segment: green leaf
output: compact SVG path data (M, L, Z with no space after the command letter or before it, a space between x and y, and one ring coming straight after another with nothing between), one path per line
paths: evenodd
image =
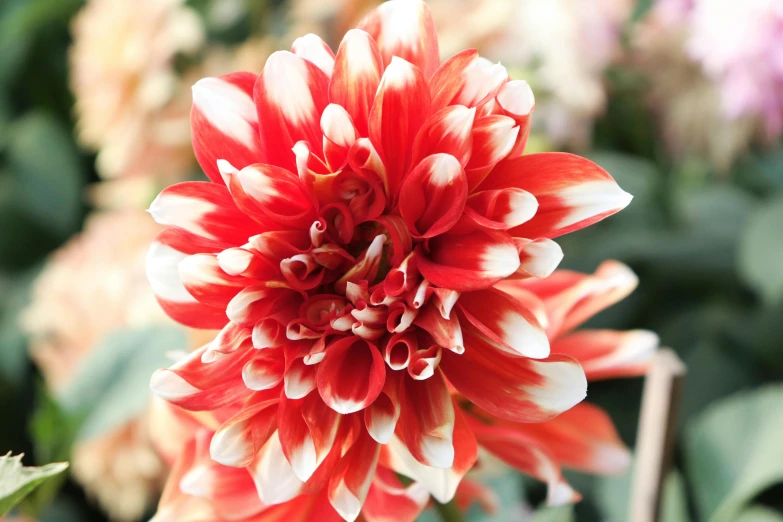
M783 257L783 231L780 226L783 222L783 198L780 197L766 203L752 215L742 235L739 251L739 271L744 280L763 297L766 302L771 304L783 299L783 272L780 268Z
M695 500L701 519L713 522L732 522L755 497L768 488L783 481L783 446L780 442L783 431L783 385L770 385L753 391L740 393L716 403L690 422L686 429L685 455L689 480L692 484Z
M68 463L54 463L39 467L23 467L21 460L23 455L13 456L9 453L5 456L0 458L0 518L6 514L25 497L45 481L50 478L63 472L68 467Z
M81 159L68 131L51 117L43 113L33 113L13 123L10 129L10 139L8 151L8 167L18 198L17 205L38 223L65 239L79 227L82 209L82 184Z
M690 522L690 517L688 511L687 495L683 478L679 471L675 470L667 475L662 494L662 501L660 517L660 521L671 522Z
M567 505L568 506L550 507L539 508L534 514L530 522L575 522L573 506Z
M172 362L165 356L168 351L187 350L188 343L184 330L176 326L158 326L150 328L122 330L106 337L80 366L70 385L57 398L65 410L74 414L84 414L85 418L78 435L79 439L91 438L114 428L141 414L147 407L149 400L149 380L154 370L169 366Z

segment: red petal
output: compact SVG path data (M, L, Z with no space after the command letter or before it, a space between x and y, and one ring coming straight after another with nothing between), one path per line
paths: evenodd
M282 397L278 414L279 436L283 451L297 477L303 481L307 481L330 452L336 437L340 416L325 405L318 395L311 394L303 399L293 400Z
M193 146L195 155L204 172L214 182L222 185L223 181L217 167L217 159L227 159L240 168L257 162L261 157L261 146L259 134L258 118L253 97L253 86L257 77L253 73L240 72L213 78L205 78L193 85L193 105L191 113L191 125Z
M610 378L643 376L648 370L659 344L659 338L655 333L645 330L616 331L610 330L581 330L557 339L552 345L552 351L573 357L580 362L589 380L600 380Z
M508 156L513 148L519 134L520 128L514 119L501 115L490 115L475 119L472 134L472 150L469 163L466 167L466 174L468 178L471 193L485 178L496 164Z
M298 38L293 43L291 52L307 60L315 65L325 73L330 78L335 64L335 55L329 47L321 38L311 33Z
M256 394L243 406L242 410L223 423L216 431L212 438L210 445L210 457L215 461L226 466L243 467L250 465L254 457L276 429L277 425L277 399L279 395L279 390L274 390Z
M417 134L414 144L412 165L416 165L427 156L438 153L444 153L449 154L457 158L463 168L468 164L472 148L472 131L475 114L475 109L469 109L460 105L443 108L431 116L424 124Z
M444 348L459 354L463 352L465 348L459 320L456 314L448 316L450 317L445 319L434 302L431 301L421 309L414 322L418 326L428 332L436 343Z
M417 461L427 466L442 468L450 468L454 462L454 448L452 439L454 428L454 409L449 391L439 370L429 379L419 380L403 377L400 390L401 412L400 422L402 435L408 449Z
M380 393L384 386L386 370L383 358L375 345L356 337L351 336L338 340L327 347L326 356L318 365L317 376L317 384L320 395L330 407L339 413L346 414L361 410L370 405Z
M413 234L424 238L428 238L445 233L457 222L463 211L467 197L467 181L463 170L456 158L448 154L433 154L420 162L405 179L401 187L399 197L400 213Z
M549 356L550 348L546 333L536 318L534 313L507 293L493 288L464 294L456 305L475 329L474 333L480 337L483 341L497 349L512 355L541 359Z
M376 43L370 35L360 30L351 30L346 33L339 47L336 60L334 73L329 87L330 91L330 101L340 105L346 109L351 116L360 136L367 137L369 115L384 68L382 58Z
M531 238L544 237L553 238L591 225L623 209L631 201L631 196L620 189L612 177L600 167L587 159L564 153L538 153L500 162L480 186L482 190L516 187L532 193L538 201L539 207L534 218L510 231L513 236Z
M352 522L358 517L368 493L378 460L380 449L380 445L371 438L366 432L362 431L347 452L340 461L332 475L328 488L330 501L335 510L347 521Z
M422 0L396 0L383 4L364 17L358 24L358 28L368 32L376 41L387 67L393 61L393 57L399 57L416 65L428 79L439 65L439 52L437 35L434 22L429 8Z
M499 417L520 422L540 422L548 420L579 403L586 395L587 382L580 365L570 357L555 354L544 360L536 360L523 357L510 357L495 349L473 334L472 330L463 325L466 350L462 355L444 352L440 365L449 382L468 399L480 407Z
M457 54L445 61L437 70L431 79L429 85L435 111L449 105L462 105L468 107L478 107L496 96L498 92L508 79L506 68L499 64L493 64L488 60L480 57L475 49L468 49Z
M272 222L284 228L293 228L308 229L317 218L317 202L313 200L306 186L296 175L284 169L270 165L255 164L243 169L238 173L239 181L246 194L255 201L258 213L265 221Z
M200 302L215 307L225 308L233 298L251 282L244 277L227 275L219 266L216 255L211 254L197 254L187 257L179 263L179 276L185 289Z
M429 492L421 484L414 482L407 487L402 484L392 471L384 467L379 466L377 470L362 510L362 516L369 522L414 522L426 507L430 497Z
M328 103L328 86L329 80L326 74L313 63L289 52L277 51L270 56L254 87L254 97L257 107L263 153L261 162L285 168L291 171L296 171L295 158L292 149L298 141L305 140L316 153L320 155L322 136L319 123L321 113Z
M434 285L458 291L467 291L487 288L514 273L519 268L519 256L511 237L504 232L479 230L465 235L444 234L431 239L429 243L431 252L427 257L421 249L416 250L417 265L422 275Z
M514 80L506 83L496 97L496 110L501 114L513 118L519 127L519 131L513 147L507 156L509 159L518 157L522 155L529 135L530 125L530 117L534 108L535 102L533 93L529 86L525 81L519 80Z
M429 94L426 82L418 68L396 56L383 74L370 114L369 136L373 146L383 160L388 181L387 192L390 196L396 194L399 185L411 166L414 140L419 130L428 117L430 110Z

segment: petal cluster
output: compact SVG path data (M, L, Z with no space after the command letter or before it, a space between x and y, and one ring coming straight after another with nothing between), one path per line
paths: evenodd
M631 199L602 168L568 153L523 155L534 99L527 83L510 79L504 68L466 50L440 64L437 39L428 7L417 0L392 0L372 12L344 38L336 54L313 34L298 39L290 52L273 53L260 75L240 72L196 83L192 115L194 152L211 182L182 183L162 191L149 211L165 227L148 256L148 276L161 305L174 318L191 327L221 329L215 340L152 378L152 390L173 404L190 411L230 411L212 433L208 451L214 462L246 471L264 505L285 504L300 495L321 493L345 521L357 518L379 473L385 468L412 478L442 503L452 498L460 480L477 459L477 443L473 430L455 400L455 391L490 413L514 423L548 421L583 400L586 390L585 372L573 356L550 355L550 343L536 303L517 297L525 281L550 275L563 255L553 238L593 223L623 208Z

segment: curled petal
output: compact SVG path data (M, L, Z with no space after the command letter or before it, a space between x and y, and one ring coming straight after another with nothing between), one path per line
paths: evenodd
M395 428L401 412L401 407L397 395L397 380L393 378L388 378L384 386L384 390L369 407L364 410L364 420L367 430L371 437L379 443L384 444L388 443L394 434Z
M262 351L256 356L245 364L242 370L242 378L247 388L257 391L272 389L278 386L283 380L285 369L285 363L280 349L271 349Z
M331 172L337 172L346 165L349 150L358 137L356 129L349 114L342 106L332 103L326 107L321 116L321 129L324 134L323 146L324 150L324 157Z
M506 116L493 114L476 119L472 131L472 150L469 163L466 167L466 174L468 179L470 192L474 191L494 167L498 163L509 155L514 147L520 132L520 127L514 119Z
M317 218L317 210L316 205L303 182L296 176L287 170L270 165L255 164L241 170L238 174L238 179L245 193L254 200L258 214L265 220L289 228L297 228L307 230Z
M472 131L475 114L475 110L459 105L444 108L431 116L424 124L417 134L414 144L412 165L416 165L427 156L438 153L443 153L451 155L457 158L463 168L469 163L472 146Z
M563 252L560 246L552 240L545 238L541 238L533 240L522 238L514 238L520 257L520 266L514 276L524 278L530 277L543 278L549 277L558 266L563 257Z
M260 160L262 151L259 135L258 117L253 99L253 86L256 80L256 75L244 72L240 72L213 78L205 78L197 82L193 87L193 105L191 113L191 128L194 153L203 170L212 181L219 184L223 182L217 167L217 160L229 158L241 169Z
M377 347L369 342L355 337L346 337L335 342L327 348L325 358L317 365L317 385L320 395L327 404L338 413L347 414L363 409L373 402L383 389L386 371L383 358Z
M509 159L519 157L524 153L524 149L529 135L530 125L530 117L535 105L535 101L533 93L527 82L520 80L514 80L506 83L496 97L496 106L498 111L503 115L513 118L518 126L519 130L513 147L507 156Z
M317 387L317 366L309 365L302 359L294 359L286 370L284 378L284 384L285 396L291 399L300 399L306 396Z
M405 179L401 188L399 201L401 214L409 228L415 235L425 238L430 238L446 232L457 222L462 214L467 196L467 182L463 169L455 157L448 154L439 153L429 156L420 162Z
M415 320L415 324L429 333L435 342L440 346L456 353L462 353L465 349L462 333L459 320L456 314L452 315L448 313L448 318L444 318L443 314L433 302L430 302L420 311Z
M417 66L423 73L425 78L429 78L439 65L439 52L437 35L434 22L429 7L421 0L396 0L384 3L363 18L357 26L371 35L377 43L386 66L388 67L395 57L399 57Z
M632 197L621 189L607 172L589 160L567 153L539 153L500 162L480 186L482 190L516 187L527 191L534 195L540 205L534 218L509 231L513 236L531 238L544 237L553 238L589 226L619 211L629 204Z
M538 203L533 195L521 189L515 188L483 191L472 194L468 199L465 210L465 216L473 227L483 227L498 230L508 230L530 220L535 214L538 208Z
M442 347L436 344L431 344L429 347L415 351L411 355L410 361L407 367L408 373L412 379L420 380L428 379L433 376L441 359L442 353Z

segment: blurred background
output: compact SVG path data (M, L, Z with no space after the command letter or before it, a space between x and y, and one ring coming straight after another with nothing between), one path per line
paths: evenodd
M674 472L666 483L664 522L783 522L783 257L783 1L770 0L430 0L445 57L471 46L533 86L537 102L529 151L566 150L585 155L606 168L635 199L620 215L559 240L565 252L563 267L592 272L604 258L628 263L642 279L637 292L591 322L598 327L653 329L687 363L689 372L680 414ZM189 132L190 87L197 79L243 69L259 73L268 54L313 31L336 49L342 35L377 1L361 0L1 0L0 5L0 454L24 452L26 465L70 460L70 474L46 483L23 502L16 516L48 522L148 520L168 471L150 443L147 426L158 410L147 392L150 372L167 364L172 354L199 344L199 335L176 326L159 309L145 281L144 258L158 227L144 211L161 187L183 179L203 179L191 151ZM571 473L567 478L586 497L577 507L537 512L532 521L625 521L628 476L595 478ZM591 383L589 397L610 412L625 443L633 446L639 414L642 379ZM502 511L493 516L473 507L469 520L519 520L544 499L544 486L515 475L487 478L502 498Z

